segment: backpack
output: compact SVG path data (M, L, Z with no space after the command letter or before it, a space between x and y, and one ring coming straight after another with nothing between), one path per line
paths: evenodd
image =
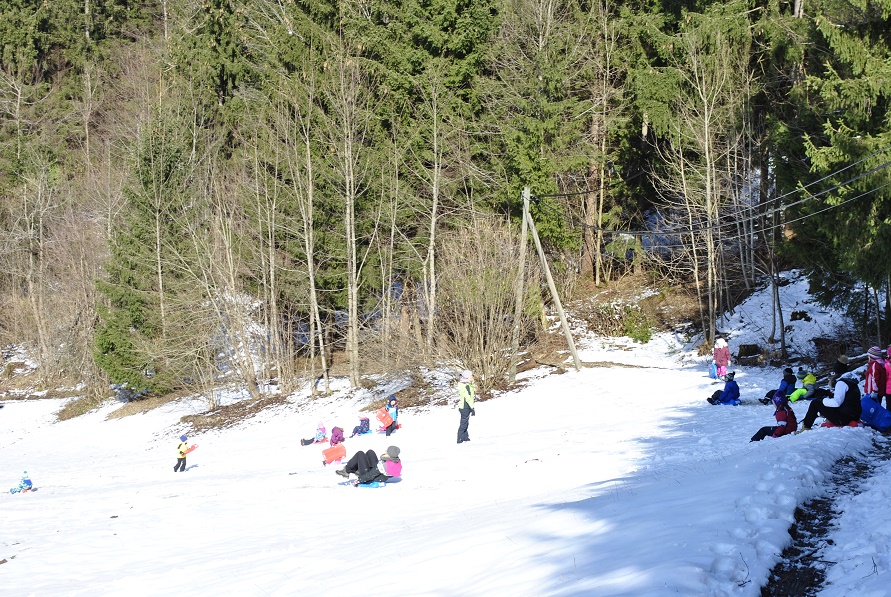
M878 430L884 432L891 428L891 413L868 395L861 398L861 404L862 408L861 419L865 424Z

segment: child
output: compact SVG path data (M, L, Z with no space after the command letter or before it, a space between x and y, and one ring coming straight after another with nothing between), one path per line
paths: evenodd
M361 417L359 426L355 426L350 437L354 437L358 435L361 435L370 433L370 422L369 418L365 417Z
M718 379L724 379L727 374L727 367L730 362L730 351L726 341L722 338L718 338L715 343L713 354L713 358L717 368L717 373Z
M398 428L397 420L398 414L397 398L393 395L390 395L386 409L389 415L392 419L392 422L386 428L386 436L390 436L392 432Z
M335 426L332 430L330 441L330 446L335 446L340 443L344 441L343 429Z
M868 363L864 380L864 394L871 395L880 405L886 391L886 382L885 357L887 356L884 350L877 346L873 346L867 351Z
M30 491L34 488L31 480L29 479L27 471L22 472L22 477L18 486L10 489L10 493L13 494Z
M314 443L320 443L324 441L327 436L327 432L323 422L320 421L317 426L317 430L314 438L308 439L301 439L301 445L304 446L310 445Z
M178 455L176 464L174 467L174 472L184 472L186 469L186 455L189 450L189 446L187 442L188 438L185 434L180 437L180 442L177 448L177 453Z
M811 373L807 371L803 368L799 368L796 374L796 378L801 384L802 388L797 388L788 396L789 402L793 403L800 399L805 400L810 400L816 397L817 388L816 387L816 377Z
M741 405L739 385L734 380L735 372L726 373L726 381L723 391L716 391L707 401L713 405Z
M782 391L788 398L794 391L797 382L797 378L794 372L791 368L785 368L783 371L783 377L779 385L778 391ZM775 392L772 390L767 392L764 398L759 400L763 405L769 405Z
M751 438L750 442L759 441L769 436L775 438L794 433L797 429L797 420L794 412L789 405L788 399L783 391L777 389L772 399L776 409L774 414L777 422L777 426L769 426L763 427Z
M476 392L473 375L470 370L464 370L461 374L456 388L459 396L458 410L460 414L460 420L457 437L457 444L470 441L468 432L469 422L469 418L471 415L475 416L474 403L475 405Z
M389 446L386 452L379 459L373 449L366 452L359 451L349 460L344 468L336 471L338 475L348 478L351 473L358 475L358 484L366 484L376 482L385 482L390 479L401 475L402 465L399 457L400 449L395 446Z

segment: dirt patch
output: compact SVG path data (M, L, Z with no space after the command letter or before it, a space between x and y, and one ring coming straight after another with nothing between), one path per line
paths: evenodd
M134 400L125 403L119 408L109 414L106 419L116 419L136 414L142 414L181 398L194 394L194 392L190 392L180 391L161 396L150 396L146 398L138 400Z
M874 467L870 458L847 457L838 461L833 467L832 482L826 495L810 500L795 510L794 517L795 521L789 531L793 542L781 553L781 561L771 572L768 583L761 591L761 597L808 597L821 592L828 567L836 563L820 559L823 547L834 544L827 536L833 527L837 516L834 507L837 496L858 493L862 482L873 474ZM877 454L881 460L891 459L891 446L886 442L883 446L876 443L873 457Z
M279 395L255 400L246 400L230 405L218 407L203 413L181 417L180 421L191 425L193 432L198 432L216 429L225 429L241 423L253 417L271 407L287 404L286 397Z

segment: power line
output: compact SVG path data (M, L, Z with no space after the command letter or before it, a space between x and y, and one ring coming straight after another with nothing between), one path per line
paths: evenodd
M861 173L854 177L796 201L769 209L762 213L756 213L753 217L739 218L733 223L702 225L696 229L700 231L719 230L743 222L757 223L757 221L844 187L848 186L859 180L891 166L890 160ZM674 230L670 229L658 231L640 230L623 231L605 228L578 221L579 226L592 230L618 234L625 234L633 236L684 234L690 231L686 228ZM884 149L834 172L798 189L791 191L771 200L773 202L805 190L809 187L834 176L868 159L891 149L890 145ZM552 210L565 218L566 216L541 199L551 197L580 195L584 192L573 193L534 195L533 200L536 204ZM797 221L836 207L831 206L825 209L792 221ZM858 198L887 186L887 184L857 196ZM741 212L754 210L754 207L745 207ZM768 229L778 227L778 225L773 225L761 229Z

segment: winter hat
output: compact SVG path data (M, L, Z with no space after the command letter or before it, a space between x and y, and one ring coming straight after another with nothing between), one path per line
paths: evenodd
M848 357L843 354L838 357L837 361L842 364L847 365L848 363Z
M23 471L22 475L22 479L24 479L28 478L28 473L27 471Z
M725 379L727 381L731 381L733 380L735 376L735 372L730 372L726 374Z
M797 372L796 371L796 376L799 380L803 380L807 375L807 371L803 368L799 368Z
M718 348L722 348L727 347L727 345L726 341L722 338L718 338L715 343L715 347Z
M181 442L186 442L188 438L187 439L187 435L181 435L180 438Z
M792 368L788 368L788 367L783 370L784 375L794 375L794 372Z
M772 399L776 407L781 407L788 402L788 398L783 391L777 390L774 395Z
M391 395L388 399L388 402L396 402L398 403L397 397L395 395Z
M468 369L466 369L462 371L459 381L464 382L468 382L473 380L473 376L472 372Z
M886 354L884 350L877 346L872 346L867 352L868 357L871 359L880 359L885 358Z
M325 426L323 422L321 421L319 421L317 425L317 429L324 430L325 428Z
M388 446L386 453L381 456L381 459L388 460L399 461L400 448L394 446Z

